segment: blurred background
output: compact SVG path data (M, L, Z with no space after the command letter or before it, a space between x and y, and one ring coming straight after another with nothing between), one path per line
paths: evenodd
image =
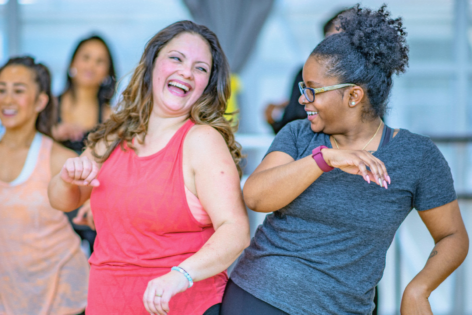
M288 100L294 78L311 51L323 37L322 26L333 14L357 2L340 0L200 0L0 0L0 65L11 56L27 54L46 64L52 71L54 92L59 95L64 88L70 57L78 41L93 34L101 35L110 46L121 88L138 62L147 41L162 28L178 20L189 19L206 25L216 32L230 60L233 76L233 106L239 109L240 128L237 136L246 154L244 180L257 166L274 137L272 129L265 119L264 110L269 103L280 103ZM390 110L385 118L387 125L396 128L403 128L432 137L447 159L452 170L463 216L470 234L472 230L472 98L468 93L472 88L472 0L364 0L362 5L377 9L385 1L393 17L402 16L407 31L410 50L410 66L406 74L396 78L390 101ZM378 314L397 314L402 290L423 266L434 244L432 238L414 209L399 230L387 255L387 266L379 288ZM430 299L434 314L472 314L472 259L470 254L464 264L433 293ZM252 233L265 216L249 211Z

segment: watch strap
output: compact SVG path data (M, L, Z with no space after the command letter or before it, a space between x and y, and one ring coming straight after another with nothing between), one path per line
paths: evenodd
M312 157L315 161L320 169L324 172L328 172L334 169L334 168L328 165L324 159L321 150L327 148L327 147L322 145L315 148L312 152Z

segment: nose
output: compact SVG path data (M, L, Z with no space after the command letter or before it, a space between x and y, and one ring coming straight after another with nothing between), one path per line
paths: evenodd
M304 106L304 105L308 103L308 102L305 96L303 95L305 94L301 94L301 97L300 95L298 102L299 100L299 104Z
M192 67L189 65L182 65L182 66L179 71L179 73L183 78L191 80L192 78L193 80L193 74Z

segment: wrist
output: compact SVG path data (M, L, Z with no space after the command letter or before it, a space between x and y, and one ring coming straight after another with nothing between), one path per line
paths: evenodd
M408 284L406 288L405 287L404 295L416 298L429 298L430 295L432 291L431 289L430 291L427 285L410 282L412 283Z
M71 189L75 186L78 186L74 184L65 180L62 175L63 174L60 174L59 179L61 183L59 184L61 184L67 189ZM61 172L63 171L62 169Z
M331 154L332 154L334 150L326 147L320 150L322 154L323 158L326 163L327 164L331 167L332 167L331 162Z
M330 164L329 161L329 157L328 159L330 149L325 146L320 146L313 149L312 153L312 157L317 164L321 171L326 172L328 172L334 169Z
M186 278L186 279L188 283L188 287L186 288L189 288L193 286L193 280L189 273L182 268L177 266L175 266L171 268L171 271L174 271L180 273L182 277Z

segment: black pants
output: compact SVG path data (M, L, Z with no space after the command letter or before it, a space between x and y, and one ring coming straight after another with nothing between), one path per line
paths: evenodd
M259 299L255 297L238 286L230 279L228 282L223 299L221 310L221 315L239 315L246 314L269 315L289 315L289 314Z
M221 303L219 304L214 305L207 310L203 315L220 315L221 305Z
M220 315L221 304L216 304L209 308L203 315ZM85 312L81 312L83 313L77 314L80 315L85 315Z

